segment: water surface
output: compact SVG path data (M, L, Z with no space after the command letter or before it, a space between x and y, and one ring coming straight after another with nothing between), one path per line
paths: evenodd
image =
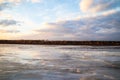
M99 46L101 47L95 46L57 46L37 45L16 45L0 44L0 80L120 80L120 47L116 46Z

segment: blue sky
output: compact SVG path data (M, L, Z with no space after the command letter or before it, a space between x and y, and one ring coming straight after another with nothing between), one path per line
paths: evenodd
M33 39L62 40L115 40L119 41L120 39L120 0L0 0L0 39Z

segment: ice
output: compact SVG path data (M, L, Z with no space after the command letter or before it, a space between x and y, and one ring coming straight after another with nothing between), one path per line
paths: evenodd
M64 46L36 45L14 45L4 44L0 44L0 80L89 80L120 80L120 47L118 46Z

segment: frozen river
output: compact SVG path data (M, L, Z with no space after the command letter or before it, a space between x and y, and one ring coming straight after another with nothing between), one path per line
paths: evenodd
M4 44L0 44L0 80L120 80L120 47L116 46L99 46L101 47L95 46L57 46L37 45L14 45Z

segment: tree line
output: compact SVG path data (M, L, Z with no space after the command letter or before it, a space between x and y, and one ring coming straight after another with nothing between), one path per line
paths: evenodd
M0 44L30 44L43 45L93 45L98 46L96 45L101 46L111 46L109 45L114 46L120 46L120 41L57 41L43 40L0 40Z

